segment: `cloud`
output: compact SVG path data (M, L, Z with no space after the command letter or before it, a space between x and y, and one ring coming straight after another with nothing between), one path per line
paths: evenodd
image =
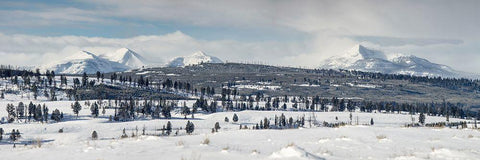
M352 39L359 42L368 42L382 46L387 46L385 47L394 46L403 46L407 45L424 46L440 44L449 44L456 45L464 43L464 41L462 40L456 39L452 39L430 38L405 38L395 37L373 36L350 36L348 37Z
M471 57L477 57L480 44L480 21L476 20L480 14L478 8L480 1L474 0L466 0L461 3L449 0L430 0L422 1L410 0L400 1L366 0L351 1L343 0L270 1L245 0L241 1L222 1L216 0L194 1L144 0L138 1L116 0L88 0L75 2L75 5L61 4L57 5L39 4L23 9L16 4L13 8L0 10L2 24L4 32L21 34L0 35L1 51L5 54L49 55L68 54L72 50L87 49L105 52L121 47L129 47L157 61L165 61L174 56L188 54L197 50L201 50L227 60L244 61L268 60L269 64L294 65L316 67L325 58L343 53L357 43L365 43L370 46L387 51L418 55L433 59L434 62L457 66L463 70L474 71L480 67ZM257 31L246 40L226 39L221 36L207 40L199 34L195 37L179 32L159 35L158 32L122 38L105 38L102 31L114 28L120 31L139 33L131 30L128 25L143 26L168 26L172 28L187 28L191 30L206 28L210 29L204 36L219 29L229 28L221 34L237 33L241 30ZM39 26L55 28L60 27L66 28L70 31L81 30L85 32L92 31L87 35L97 35L101 37L83 36L58 36L54 37L26 35L21 30L28 27L35 28ZM262 36L262 30L278 32L302 32L307 37L264 41L257 38ZM100 29L83 28L87 26ZM7 2L1 6L10 6ZM103 28L107 23L109 28ZM453 54L457 58L450 58ZM58 35L70 35L59 33Z
M282 42L243 42L231 40L215 40L209 41L196 39L179 31L175 32L162 35L150 35L136 36L128 38L113 38L97 37L75 36L54 36L50 37L27 35L12 35L0 34L0 48L2 48L1 54L10 58L4 58L0 59L0 64L27 65L37 65L49 63L56 61L71 54L84 50L99 54L111 52L123 47L129 48L143 55L153 63L164 63L174 57L188 55L199 50L204 51L208 54L230 61L245 61L252 62L264 59L269 59L269 64L285 64L289 61L282 61L281 57L296 55L298 52L306 49L304 45L300 43ZM11 59L20 59L12 62Z

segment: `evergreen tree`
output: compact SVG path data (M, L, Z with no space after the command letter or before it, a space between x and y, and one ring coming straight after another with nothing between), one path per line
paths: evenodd
M48 107L45 106L45 104L43 104L43 110L42 108L43 112L43 121L48 122Z
M186 106L185 101L182 109L182 113L184 116L184 118L185 120L190 113L190 109Z
M43 122L43 117L42 106L39 104L38 104L35 109L34 118L36 121L40 121Z
M229 121L228 117L225 117L224 121L226 122L230 122Z
M51 119L57 122L60 122L61 120L61 114L59 110L57 109L55 109L52 113L51 115Z
M98 70L96 73L97 81L100 82L101 74Z
M29 114L28 118L29 122L30 120L34 115L36 106L35 108L35 106L31 101L28 106L28 116Z
M419 118L419 123L423 125L425 124L425 117L424 113L420 113Z
M270 121L265 117L263 121L263 128L265 129L269 129L270 125Z
M98 139L98 135L96 131L93 131L91 136L92 140L97 140Z
M78 101L75 101L75 103L71 105L72 109L74 113L74 115L75 113L78 119L78 117L79 112L82 108L82 107Z
M90 108L91 113L92 117L98 117L99 113L99 108L97 103L95 102Z
M87 86L88 82L88 77L85 71L82 76L82 86L85 87Z
M16 117L15 106L12 104L7 104L7 106L6 110L8 114L8 120L9 122L13 122Z
M216 133L217 132L219 132L217 131L221 128L219 122L216 122L214 128Z
M232 122L237 122L238 121L238 117L237 114L234 114L232 120L234 121Z
M172 130L172 125L170 121L167 122L166 130L166 134L169 135L171 134Z
M187 133L188 134L192 134L194 131L194 124L192 122L188 121L186 126L185 129Z

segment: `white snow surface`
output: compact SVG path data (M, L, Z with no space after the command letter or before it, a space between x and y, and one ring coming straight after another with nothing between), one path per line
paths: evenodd
M58 93L59 101L49 101L40 94L39 100L35 100L27 93L20 92L19 94L5 93L5 99L0 99L0 118L7 116L6 109L7 104L12 103L17 106L20 101L27 105L31 100L35 104L44 104L49 108L49 112L58 109L66 115L64 121L58 123L51 121L47 123L18 121L0 125L6 132L0 142L1 159L63 159L78 160L91 159L114 160L142 159L146 160L155 159L226 159L233 160L256 159L279 159L283 160L312 159L318 160L327 159L339 160L346 159L437 159L442 160L459 159L464 160L477 159L480 155L480 131L475 129L435 128L424 127L406 128L402 126L412 122L412 117L416 122L419 115L410 115L406 113L368 113L352 112L354 122L358 117L359 125L349 125L338 128L331 128L310 126L308 120L314 117L317 122L350 122L349 112L315 112L283 111L259 111L219 112L211 114L196 113L194 119L185 119L180 113L180 105L172 113L173 119L152 119L148 117L135 121L121 122L109 122L108 117L114 114L114 109L106 109L106 114L102 114L97 118L91 118L89 107L85 105L85 101L80 101L82 108L77 119L74 115L70 105L75 101L67 101L63 94ZM287 117L298 117L305 116L305 127L297 129L269 130L238 129L241 124L251 127L266 117L273 123L275 115L279 116L283 113ZM184 130L180 128L178 136L154 136L149 134L159 134L161 129L169 121L173 124L173 133L180 127L185 128L186 122L191 120L195 125L195 132L191 135L187 135ZM18 129L21 133L21 137L13 149L13 143L8 140L8 135L12 129ZM426 123L439 122L445 122L445 117L430 116L426 115ZM140 135L144 126L147 134L121 139L120 137L124 128L129 136L133 133ZM6 88L9 80L0 80L3 89L18 91L15 86ZM225 117L231 119L235 112L238 116L238 122L224 122ZM222 128L216 133L211 133L211 129L217 121ZM187 106L192 106L195 100L178 100L178 104L185 102ZM93 131L98 133L98 141L90 138ZM450 118L450 122L471 121L462 119ZM41 142L41 146L33 144L21 145L30 142ZM376 125L371 126L362 124L369 124L372 117ZM207 138L211 141L207 144L201 144ZM108 105L108 101L103 100L102 106ZM58 129L63 129L65 133L58 133ZM293 103L288 102L287 105L290 109ZM69 82L76 77L68 77ZM262 102L258 104L262 106L266 104Z
M91 74L95 73L99 71L103 73L124 71L132 69L140 68L144 66L146 61L142 56L135 52L129 49L125 48L121 48L116 51L111 53L97 54L86 51L82 51L75 53L70 56L58 61L51 62L40 67L43 70L50 70L56 73L69 74L81 74L85 72Z
M186 56L176 57L169 61L166 66L173 67L181 67L198 64L202 63L223 63L223 61L216 57L208 55L201 51L199 51L192 54L193 55Z
M377 72L391 74L403 74L417 76L441 77L458 78L462 77L465 78L480 78L480 75L478 75L457 71L448 66L431 62L426 59L411 55L395 54L386 54L381 51L367 48L361 45L357 45L340 56L333 56L322 62L321 68L332 69L340 69L355 70L371 72Z
M132 69L136 68L140 68L146 65L146 61L144 57L143 57L139 54L127 48L121 48L116 51L112 53L110 53L99 55L102 57L110 60L127 66L131 68Z
M306 128L277 130L239 130L239 125L253 126L261 120L266 117L273 123L273 116L283 114L289 117L295 117L305 116L306 120L314 114L318 122L349 122L349 112L319 112L265 111L221 112L211 114L196 114L194 119L184 119L182 115L177 112L172 112L173 119L148 119L125 122L108 122L108 115L113 115L114 109L107 109L106 114L96 118L91 118L89 108L81 102L83 107L78 118L74 116L70 106L73 101L58 101L54 102L41 100L33 102L44 104L51 110L58 109L65 113L66 119L62 122L41 123L37 122L26 123L22 120L18 122L0 125L8 133L13 129L18 129L23 134L18 143L32 141L42 141L41 148L36 145L17 145L14 149L12 144L6 141L8 135L3 135L5 140L0 143L0 151L3 159L69 159L73 160L94 159L114 160L135 159L226 159L234 160L257 159L357 159L476 159L480 154L480 131L471 129L429 128L425 127L411 128L403 128L404 124L411 123L412 116L405 114L365 113L353 112L353 118L358 117L360 124L367 124L372 117L375 122L375 126L357 125L349 125L339 128L310 127L306 121ZM129 136L133 133L141 133L144 126L147 134L157 134L162 132L158 130L169 121L173 123L174 133L178 127L184 127L188 120L192 121L195 125L195 132L191 135L186 135L184 130L180 130L179 136L156 136L142 135L131 138L120 138L124 127ZM28 104L30 100L19 98L14 98L10 94L6 100L0 100L0 117L6 116L5 108L8 103L17 104L21 101ZM445 117L427 116L425 122L445 122ZM239 122L224 122L225 117L231 118L235 112L239 118ZM221 127L218 133L211 133L211 129L217 121ZM92 131L98 131L99 140L90 139ZM209 144L201 144L207 138L211 140ZM450 118L452 122L465 120ZM194 101L186 101L188 106L192 105ZM62 127L65 133L57 133ZM184 104L180 100L178 104Z
M120 63L109 60L98 56L90 52L86 51L82 51L75 53L68 57L62 60L45 65L39 68L43 70L48 70L56 72L54 73L69 74L81 74L85 72L90 74L94 73L98 71L103 72L108 72L125 71L129 69L129 67Z

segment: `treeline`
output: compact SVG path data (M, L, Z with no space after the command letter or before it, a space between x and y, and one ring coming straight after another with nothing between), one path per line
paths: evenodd
M7 104L6 110L8 114L6 122L11 123L15 121L19 121L19 123L22 119L24 123L30 122L34 121L44 123L48 123L49 119L53 120L57 122L61 121L63 118L63 112L61 112L57 109L53 110L51 114L49 114L49 109L44 103L43 106L40 104L35 104L31 102L27 105L22 102L19 102L18 105L11 104ZM2 119L2 122L6 121Z
M385 80L389 79L396 80L406 80L413 83L428 83L440 87L451 89L456 89L465 88L471 90L480 91L480 80L476 80L464 78L449 78L435 77L421 76L417 76L398 74L387 74L370 72L354 71L344 70L340 70L340 72L345 73L345 76L350 75L359 77L363 79L376 79Z

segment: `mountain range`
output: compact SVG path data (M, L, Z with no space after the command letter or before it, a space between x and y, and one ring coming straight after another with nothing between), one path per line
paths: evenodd
M39 69L46 70L50 70L56 73L67 74L81 74L85 72L89 74L93 74L99 71L103 73L114 72L119 72L151 66L182 67L195 64L206 63L224 63L219 58L207 55L203 52L199 51L187 56L177 57L174 58L166 64L147 64L147 60L141 55L127 48L121 48L111 53L96 54L86 51L80 51L59 61L57 61L47 64L42 65Z
M329 69L337 69L356 70L370 72L376 72L390 74L401 74L419 76L461 78L466 78L479 79L480 75L457 71L448 66L431 62L426 59L411 55L395 54L397 55L388 55L379 50L371 49L361 45L357 45L339 56L334 56L327 59L322 62L320 68ZM96 54L86 51L80 51L59 61L41 66L40 69L45 70L51 70L63 74L81 74L85 72L91 74L95 73L99 71L103 73L124 71L146 67L158 66L171 67L182 67L204 63L223 63L223 61L216 57L208 55L201 51L196 52L190 55L176 57L164 64L147 64L147 60L143 56L128 48L122 48L110 53Z
M448 66L431 62L426 59L411 55L398 54L389 56L383 52L378 50L370 49L361 45L357 45L340 56L333 56L323 61L320 68L331 69L337 69L356 70L370 72L375 72L391 74L401 74L417 76L442 77L457 78L461 77L468 78L475 78L479 77L478 75L457 71Z

